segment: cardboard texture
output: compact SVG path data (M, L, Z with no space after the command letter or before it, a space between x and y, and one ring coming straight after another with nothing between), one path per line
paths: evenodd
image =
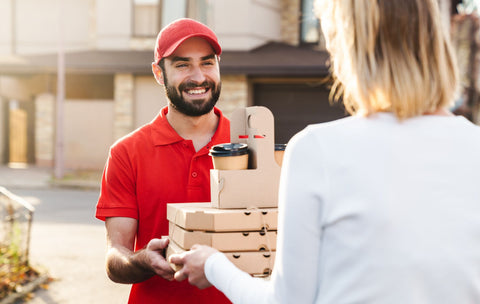
M235 266L244 271L252 275L269 275L273 268L275 257L275 251L251 251L247 252L223 252L227 257ZM170 239L169 245L166 251L167 262L172 254L177 254L187 251L181 248L180 246ZM181 266L170 263L173 269L177 271L182 268Z
M254 107L240 108L233 112L231 119L231 143L247 143L249 151L249 169L245 170L220 170L214 169L210 171L211 197L212 207L225 209L236 208L273 208L278 206L278 191L280 172L280 165L275 161L274 154L275 149L274 136L274 120L273 115L270 110L265 107L256 106Z
M275 250L276 246L276 231L266 231L230 232L216 232L194 231L186 230L170 222L169 225L169 236L177 244L184 249L189 250L195 244L207 245L221 251L244 251Z
M209 203L173 203L167 205L167 219L171 222L187 230L195 230L221 232L234 231L240 232L251 231L260 231L265 227L269 230L277 230L277 222L278 208L250 209L221 209L215 208Z
M184 250L180 247L170 238L170 241L165 253L165 257L167 261L170 265L175 271L179 271L182 267L181 265L177 265L172 263L169 261L169 257L173 254L178 254L183 252L186 250Z
M274 265L276 251L257 251L255 252L223 252L231 262L240 269L252 275L270 275Z

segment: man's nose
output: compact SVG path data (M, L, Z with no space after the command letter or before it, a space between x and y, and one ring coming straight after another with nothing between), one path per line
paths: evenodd
M206 78L202 69L200 69L202 68L197 66L192 68L190 78L191 80L197 83L203 83L206 79Z

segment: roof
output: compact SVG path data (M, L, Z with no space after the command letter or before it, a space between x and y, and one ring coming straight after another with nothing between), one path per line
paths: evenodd
M222 74L244 74L250 76L324 76L328 74L328 54L324 51L317 51L310 48L292 46L281 43L270 43L249 51L224 51L221 56L220 70ZM88 51L66 52L65 57L66 72L71 73L87 73L104 74L119 73L150 74L153 57L153 51L138 50L119 51L115 50L86 50ZM57 73L57 53L36 55L12 56L0 57L0 68L1 74L20 74Z
M151 73L151 63L153 60L153 52L141 51L120 51L90 50L88 51L69 52L65 53L65 67L67 72L72 73L96 73L100 74L123 73ZM0 70L2 74L20 74L43 73L56 73L57 69L57 53L51 53L49 54L15 56L15 60L8 60L0 58Z
M250 51L240 51L224 52L221 57L221 70L222 74L240 74L269 76L325 76L329 73L328 66L329 56L327 52L314 50L308 47L297 47L281 43L270 43Z

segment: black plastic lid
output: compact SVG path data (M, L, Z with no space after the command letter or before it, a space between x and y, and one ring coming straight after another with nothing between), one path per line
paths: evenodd
M287 144L275 144L275 151L285 151Z
M210 150L209 156L213 156L217 157L230 156L235 156L244 155L248 153L248 145L243 143L226 143L222 144L214 145Z

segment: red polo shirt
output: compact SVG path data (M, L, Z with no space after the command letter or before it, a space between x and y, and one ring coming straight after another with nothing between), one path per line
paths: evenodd
M166 218L166 204L181 202L210 202L210 171L213 167L211 158L208 154L209 148L213 145L230 141L230 123L216 107L214 110L216 115L220 117L217 129L210 142L196 153L191 140L186 140L179 136L167 121L166 116L168 110L166 106L153 121L121 139L112 145L103 175L100 196L97 204L96 217L104 221L108 217L130 217L138 220L138 226L135 250L141 249L153 238L159 238L168 234L168 222ZM213 287L202 290L188 284L187 280L182 282L168 281L158 276L154 276L146 281L133 285L130 295L129 303L147 304L152 303L230 303L224 295Z

